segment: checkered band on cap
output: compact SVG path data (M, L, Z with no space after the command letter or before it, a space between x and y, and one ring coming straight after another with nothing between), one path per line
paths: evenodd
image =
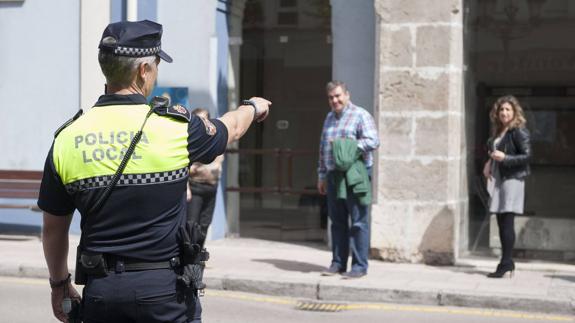
M181 169L170 171L154 173L132 174L122 174L116 186L150 185L166 183L170 182L174 182L187 179L189 174L189 169L186 167ZM101 176L83 179L65 185L67 192L71 194L90 189L103 188L109 184L113 176L114 175L108 175L106 176Z
M161 52L161 47L159 46L154 47L150 48L143 48L129 47L119 46L114 49L114 53L117 55L124 56L139 57L152 56L157 54Z

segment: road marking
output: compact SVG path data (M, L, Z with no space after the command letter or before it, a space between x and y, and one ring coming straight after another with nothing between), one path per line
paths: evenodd
M474 316L525 319L536 321L545 321L574 322L575 318L566 316L528 313L526 312L516 312L485 309L477 309L451 308L435 306L421 306L397 305L378 303L365 303L349 304L325 301L311 301L313 302L324 303L337 306L339 311L348 310L369 310L392 311L412 312L435 313ZM296 306L300 301L293 299L269 296L258 296L232 291L210 290L206 290L206 295L211 296L248 301L257 302Z
M258 302L279 304L286 305L296 305L298 301L291 299L279 297L274 297L258 296L245 294L241 294L237 292L228 291L206 290L206 296L212 296L242 300Z
M48 279L44 278L34 278L18 277L0 276L0 283L5 283L25 285L48 286L49 286L49 282ZM83 287L84 286L79 286L74 284L73 279L72 280L73 286L80 292Z
M48 279L33 278L17 277L9 277L3 276L1 277L0 278L0 283L11 283L15 284L32 285L44 285L48 286L49 284Z

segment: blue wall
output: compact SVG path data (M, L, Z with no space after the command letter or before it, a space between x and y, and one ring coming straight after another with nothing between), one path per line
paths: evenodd
M138 3L138 20L146 20L157 21L157 0L139 0Z
M78 1L55 0L47 1L0 2L0 65L0 115L2 140L0 140L0 169L41 170L52 141L54 130L77 112L80 102L79 88L80 76L80 9Z
M0 169L17 170L42 170L46 156L51 146L54 131L78 110L80 102L80 8L79 1L54 0L47 1L0 2L0 43L2 47L0 54L0 105L1 134L4 139L0 140ZM0 227L15 225L39 232L42 221L42 214L25 209L0 209ZM35 204L36 200L12 199L1 199L0 203L19 204ZM75 234L79 227L75 221L71 229Z
M228 74L229 46L228 17L229 15L227 2L223 1L218 1L218 5L216 9L216 18L217 50L217 102L218 116L225 114L228 110ZM219 185L216 200L216 205L212 224L211 239L217 239L224 238L227 231L226 211L224 200L224 193L226 185L226 166L224 161L222 176Z
M332 12L333 66L333 78L343 81L347 84L351 94L351 100L356 104L363 107L373 113L374 105L375 57L375 9L373 0L331 0Z

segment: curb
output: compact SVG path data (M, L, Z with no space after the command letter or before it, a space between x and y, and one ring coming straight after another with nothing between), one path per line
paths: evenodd
M545 298L530 298L518 295L476 294L454 291L401 289L395 288L373 288L346 286L339 286L318 281L312 282L292 282L263 280L241 277L224 276L205 278L206 283L210 289L242 292L316 300L344 302L356 302L387 303L434 306L447 306L491 309L556 314L575 315L575 302L561 299Z
M559 314L575 315L575 304L566 300L547 298L543 299L539 298L529 298L522 296L518 296L514 297L505 295L474 295L462 293L447 292L441 295L442 303L438 305L465 307L490 308L505 310L517 310L527 312L533 312Z
M24 265L10 266L4 266L0 265L0 276L15 277L28 278L32 278L49 279L49 274L47 268L40 267L36 267Z

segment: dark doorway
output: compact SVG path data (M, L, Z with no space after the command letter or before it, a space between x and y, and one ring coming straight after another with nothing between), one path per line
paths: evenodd
M469 12L465 30L468 69L466 73L467 137L469 141L470 210L469 239L471 251L480 253L498 248L497 229L492 218L485 210L485 202L480 198L481 184L481 170L487 158L485 144L489 134L489 112L495 100L501 95L512 94L518 98L525 112L533 150L531 165L532 175L526 179L525 213L516 219L517 240L516 247L519 256L530 258L562 258L573 250L572 238L575 221L572 198L575 186L575 46L567 41L575 27L574 2L559 0L477 0L468 2Z
M325 84L331 79L332 65L331 24L329 0L304 1L300 0L251 0L246 3L243 27L240 73L240 97L262 96L273 101L272 112L266 122L252 127L239 144L240 164L239 187L228 189L240 191L240 236L274 240L307 241L324 239L326 213L322 208L322 199L316 192L318 145L323 120L329 109L324 91Z

